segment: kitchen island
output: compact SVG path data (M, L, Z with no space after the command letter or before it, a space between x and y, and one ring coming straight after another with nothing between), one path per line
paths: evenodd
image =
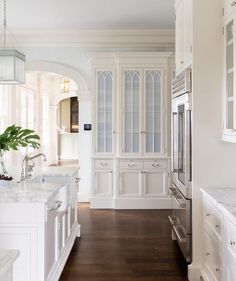
M46 167L37 170L33 178L21 183L14 183L7 187L0 187L0 249L19 249L20 255L16 262L13 270L14 274L14 281L58 281L76 238L80 233L80 227L77 221L77 180L78 168L62 167Z

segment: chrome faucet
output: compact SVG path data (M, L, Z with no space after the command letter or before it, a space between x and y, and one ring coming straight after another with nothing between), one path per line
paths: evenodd
M41 153L38 154L34 156L30 157L27 154L24 158L22 164L21 181L23 181L31 177L32 175L33 169L35 165L33 160L41 156L44 157L44 161L47 161L46 156L45 154ZM29 162L30 161L33 163L29 164Z

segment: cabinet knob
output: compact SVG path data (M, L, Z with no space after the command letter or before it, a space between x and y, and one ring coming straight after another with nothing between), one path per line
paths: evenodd
M117 133L115 132L117 131L113 131L113 134Z
M236 242L234 241L230 241L230 245L233 246L235 246L236 244Z
M232 1L231 4L232 7L235 7L236 5L236 1Z
M185 64L184 63L183 59L182 61L180 61L181 64Z
M215 269L216 272L220 272L220 269L218 268Z
M211 255L208 251L206 254L206 256L210 256Z

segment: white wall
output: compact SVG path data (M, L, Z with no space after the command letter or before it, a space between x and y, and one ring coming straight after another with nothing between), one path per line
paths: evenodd
M222 129L222 77L223 66L222 61L223 51L222 47L223 42L222 27L223 22L222 13L222 0L200 0L198 1L193 1L193 94L193 190L193 267L198 267L201 262L201 246L203 243L201 236L202 230L200 213L201 205L201 198L200 187L236 187L236 144L226 143L221 141ZM189 280L200 280L193 278Z
M91 100L80 100L79 105L79 125L80 129L79 130L79 160L80 172L79 172L81 180L79 186L79 201L82 202L88 202L90 197L91 183L91 171L92 163L91 165L92 147L92 131L84 131L83 129L83 125L86 124L91 124L92 122L92 113Z

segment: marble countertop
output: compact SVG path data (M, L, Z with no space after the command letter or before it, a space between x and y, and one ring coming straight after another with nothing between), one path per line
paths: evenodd
M236 188L202 188L201 191L207 195L211 197L211 198L214 202L217 208L219 209L228 216L236 223Z
M28 182L14 183L6 187L0 187L0 203L19 202L33 202L46 203L58 190L62 185L63 184L55 183L31 183L29 180Z
M32 202L45 203L49 201L59 190L65 183L58 181L52 182L54 181L48 182L32 182L35 177L40 176L68 177L72 177L76 176L78 172L78 168L74 167L41 167L43 168L38 168L35 172L33 177L29 180L17 183L12 183L8 186L0 186L0 203L7 203L11 202L18 203Z
M0 280L2 280L1 277L3 277L7 272L11 270L12 265L19 255L19 251L17 250L0 250Z

